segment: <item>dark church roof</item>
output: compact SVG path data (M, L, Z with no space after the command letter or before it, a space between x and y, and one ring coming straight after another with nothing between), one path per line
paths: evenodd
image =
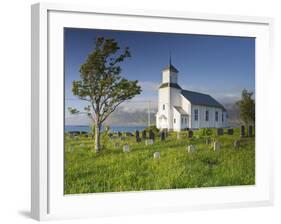
M201 93L186 90L182 90L181 94L192 104L196 105L200 105L214 107L222 108L225 112L226 111L224 107L222 105L209 95Z

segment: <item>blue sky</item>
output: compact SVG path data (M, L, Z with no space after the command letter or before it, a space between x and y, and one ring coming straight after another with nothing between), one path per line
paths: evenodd
M132 57L122 63L122 76L131 80L139 80L143 90L142 94L131 100L138 103L131 103L130 108L142 107L141 103L151 99L152 103L157 101L157 86L161 83L162 75L162 69L169 63L169 53L171 50L172 58L172 63L179 71L179 83L182 88L210 94L222 103L232 103L240 97L241 91L245 88L251 91L255 89L255 38L235 37L181 34L117 31L111 31L87 29L65 28L65 89L66 107L71 106L80 108L84 105L73 96L71 92L71 87L72 81L80 78L79 70L80 66L86 59L88 54L93 50L96 37L99 36L116 39L121 48L129 47Z

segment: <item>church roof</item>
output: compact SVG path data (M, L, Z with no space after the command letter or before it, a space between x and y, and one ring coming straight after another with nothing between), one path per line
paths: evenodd
M226 111L224 107L212 97L209 95L201 93L186 90L182 90L181 94L192 104L196 105L200 105L214 107L222 108L225 112Z
M171 87L175 88L180 89L182 88L176 83L162 83L159 87L160 88Z
M183 109L183 108L178 106L174 106L175 109L182 115L188 115L186 111L184 110Z

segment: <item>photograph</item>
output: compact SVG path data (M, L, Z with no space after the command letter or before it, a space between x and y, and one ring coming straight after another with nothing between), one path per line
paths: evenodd
M254 37L227 36L179 33L92 29L64 27L64 176L64 195L75 194L167 190L195 188L226 187L252 185L256 184L255 165L255 41Z

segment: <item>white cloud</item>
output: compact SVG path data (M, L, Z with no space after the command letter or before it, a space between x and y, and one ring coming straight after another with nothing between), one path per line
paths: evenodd
M159 85L160 84L155 82L149 81L139 81L139 85L141 86L143 92L153 92L157 91Z

